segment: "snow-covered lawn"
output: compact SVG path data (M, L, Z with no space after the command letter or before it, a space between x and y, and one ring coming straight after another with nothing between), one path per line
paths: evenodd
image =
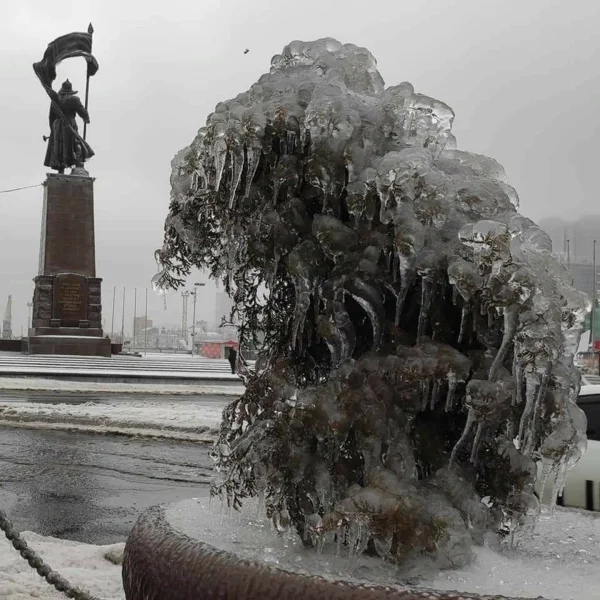
M123 543L107 546L98 546L40 536L31 532L27 532L22 535L32 549L38 552L49 566L64 577L74 586L78 586L103 600L124 600L121 576L121 568L103 556L109 551L117 555L122 554ZM6 539L2 536L0 540L0 598L9 598L13 600L63 600L67 597L53 588L32 569Z

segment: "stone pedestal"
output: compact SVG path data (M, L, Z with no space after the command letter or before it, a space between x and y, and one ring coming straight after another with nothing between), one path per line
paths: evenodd
M39 270L34 289L32 327L29 332L28 349L29 354L62 354L96 356L111 356L110 340L103 338L101 319L101 279L96 277L95 258L93 185L94 179L86 176L76 175L48 174L45 187L41 232Z

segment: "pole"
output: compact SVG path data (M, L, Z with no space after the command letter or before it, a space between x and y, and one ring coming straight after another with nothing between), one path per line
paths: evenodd
M194 354L195 331L196 325L196 304L197 298L198 288L205 286L205 283L200 282L196 282L194 285L194 289L193 294L194 298L193 307L193 313L192 336L192 358Z
M85 98L85 108L87 113L88 108L89 88L90 77L89 70L89 63L87 69L86 83ZM87 128L87 123L84 123L83 135L83 139L85 142L86 138ZM92 37L94 30L92 24L90 23L88 27L88 32ZM90 49L91 52L91 46Z
M592 352L596 351L595 350L595 325L596 327L595 319L596 297L597 293L596 290L597 285L596 268L596 240L593 240L593 276L592 299L592 308L590 324L591 328L590 336L590 340L592 348Z
M135 351L136 345L136 334L137 326L136 328L137 310L137 287L135 287L134 290L134 309L133 330L133 348L132 346L133 351Z
M148 321L147 317L148 305L148 290L146 287L145 292L145 325L144 340L145 356L147 353L147 337Z
M112 307L111 328L111 339L115 340L114 339L114 324L115 308L116 290L116 286L113 286L113 296Z
M197 291L197 287L195 287L193 293L194 297L193 306L193 312L192 335L192 343L191 352L193 358L194 352L195 331L196 317L196 311Z
M121 344L124 345L125 322L125 305L126 289L124 286L123 291L123 297L122 318L121 339Z

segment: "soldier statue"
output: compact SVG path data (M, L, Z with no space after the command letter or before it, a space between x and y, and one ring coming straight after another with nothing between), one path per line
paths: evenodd
M76 115L80 116L87 125L90 121L88 112L77 95L78 92L73 90L71 82L67 79L57 93L52 90L51 98L52 102L49 115L50 135L47 139L48 143L44 165L64 174L65 167L74 167L82 170L85 160L89 158L86 146L81 143L82 140L78 133ZM61 111L61 115L57 108Z

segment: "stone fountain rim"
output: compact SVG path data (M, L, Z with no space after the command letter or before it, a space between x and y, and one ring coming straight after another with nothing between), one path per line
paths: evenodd
M536 600L533 598L511 597L500 595L480 595L470 592L449 591L424 588L412 589L373 584L357 584L341 579L329 579L316 575L304 574L271 564L240 557L231 552L219 549L175 529L165 517L169 504L161 504L150 508L140 515L125 544L122 577L127 600L195 600L200 597L256 600L304 599L361 600ZM539 595L538 600L546 600Z

